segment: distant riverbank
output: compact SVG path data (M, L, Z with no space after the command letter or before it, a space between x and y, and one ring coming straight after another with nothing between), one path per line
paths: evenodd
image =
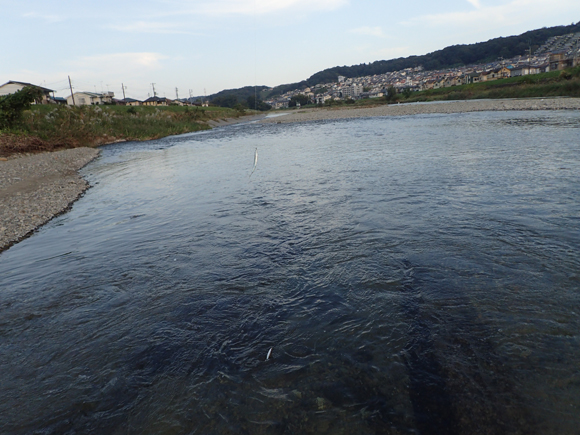
M450 101L431 103L417 103L382 105L367 107L354 107L344 106L337 108L312 108L289 111L287 115L267 118L259 122L264 123L287 123L352 118L398 116L409 116L423 114L444 114L489 111L551 110L580 110L580 98L545 98L541 99L472 100Z

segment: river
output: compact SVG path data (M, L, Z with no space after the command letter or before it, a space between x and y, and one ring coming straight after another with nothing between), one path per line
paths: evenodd
M498 434L578 434L580 419L580 111L550 112L496 112L330 121L279 125L245 124L147 142L106 146L100 158L82 170L92 187L68 212L0 255L0 432L4 434ZM256 148L259 162L250 178Z

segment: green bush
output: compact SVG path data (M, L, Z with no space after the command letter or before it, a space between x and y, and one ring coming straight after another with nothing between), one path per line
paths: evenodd
M11 129L17 126L21 121L25 110L29 110L33 102L42 100L42 91L38 88L28 86L12 94L0 97L0 129Z

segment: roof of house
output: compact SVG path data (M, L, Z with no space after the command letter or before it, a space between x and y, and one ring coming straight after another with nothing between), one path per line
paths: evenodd
M106 96L105 95L105 94L90 92L82 91L78 91L80 92L75 92L74 95L80 94L84 94L90 96L90 97L94 97L98 98Z
M145 100L144 102L157 102L170 101L165 97L161 97L153 96L155 97L151 97Z
M10 84L18 84L26 86L30 86L38 88L46 92L54 92L54 90L46 88L36 85L24 82L14 81L9 81L0 86L0 87L3 86Z

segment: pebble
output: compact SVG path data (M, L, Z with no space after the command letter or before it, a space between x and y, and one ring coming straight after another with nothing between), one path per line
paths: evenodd
M77 200L90 185L76 172L98 156L100 150L84 147L54 152L28 155L0 160L0 252L8 248L32 233L36 229L68 209L73 202Z

